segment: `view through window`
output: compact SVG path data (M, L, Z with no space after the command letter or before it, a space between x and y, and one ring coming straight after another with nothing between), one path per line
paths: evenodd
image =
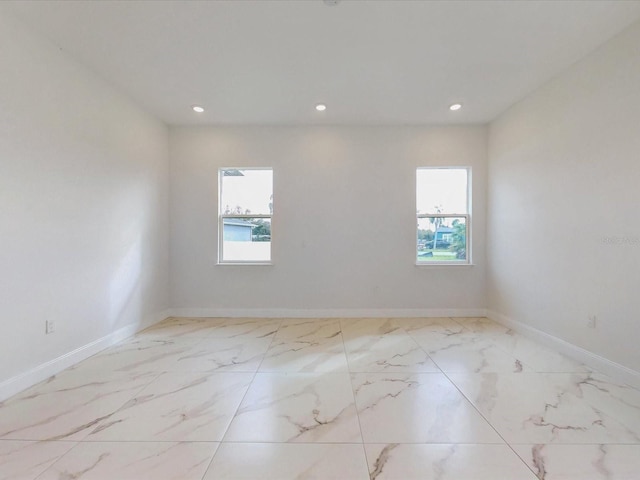
M271 223L273 211L273 170L269 168L227 168L219 170L219 237L219 263L271 263Z
M469 200L469 168L428 168L417 168L416 182L417 244L417 264L449 263L454 264L469 263L469 233L470 229Z

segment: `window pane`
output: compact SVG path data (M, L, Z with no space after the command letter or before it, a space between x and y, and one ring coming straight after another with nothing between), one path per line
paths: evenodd
M422 263L431 262L466 262L467 256L466 221L466 217L456 217L444 218L434 217L422 218L418 218L417 252L417 261Z
M272 214L273 204L273 169L222 169L220 172L221 178L220 214L264 214L268 215Z
M268 262L271 258L271 218L227 218L223 218L223 238L222 261L247 261Z
M448 214L467 213L468 204L467 197L467 178L468 174L467 169L459 168L419 168L417 171L416 197L417 201L417 213L441 213Z

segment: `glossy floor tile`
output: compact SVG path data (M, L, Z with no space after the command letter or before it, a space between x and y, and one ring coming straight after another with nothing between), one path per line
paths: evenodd
M517 358L527 365L528 370L543 373L547 372L552 373L585 372L592 371L588 367L581 363L566 357L561 354L532 341L521 335L514 332L509 332L506 334L492 335L488 338L499 348Z
M201 480L219 444L214 443L130 442L84 442L76 446L39 476L37 480L152 480Z
M332 319L328 320L316 319L285 319L281 323L277 333L259 369L260 372L328 372L348 372L348 367L340 327L340 320Z
M76 372L67 371L5 402L0 405L0 438L18 440L81 440L99 423L110 416L154 379L158 375L152 374L102 374L98 380L92 379L90 375L81 379Z
M463 317L453 319L467 330L475 333L488 334L507 333L509 332L509 328L497 323L485 317Z
M371 480L495 480L499 479L512 480L536 480L536 476L532 472L508 446L500 445L429 444L428 445L406 444L365 445Z
M208 329L207 334L208 338L242 339L246 340L251 339L261 339L270 338L275 335L281 322L281 319L241 319L225 319Z
M584 444L593 443L640 443L640 391L617 383L600 374L558 373L526 373L514 374L488 373L484 374L450 374L449 378L508 442L513 444L552 443Z
M370 373L368 374L352 374L353 384L363 438L365 443L504 443L490 425L448 379L441 373L426 374Z
M387 336L396 333L404 334L406 331L391 318L355 318L353 319L342 319L340 322L342 335L345 341L352 339L359 339L371 336L377 337L382 336Z
M195 339L202 338L212 334L213 329L225 323L224 319L214 318L169 318L139 333L136 336L141 339L155 339L168 340Z
M144 480L289 479L552 480L638 480L640 464L640 393L486 318L374 318L340 319L170 318L0 404L0 480Z
M164 340L157 337L152 339L138 338L126 341L78 364L71 369L85 376L96 376L104 372L143 373L156 373L168 370L183 356L203 340L196 338L169 339Z
M405 331L410 335L427 336L435 334L444 335L449 335L469 331L454 319L446 317L435 317L433 318L402 318L392 319L391 322Z
M339 480L369 480L363 444L303 444L249 443L226 443L221 445L206 475L204 480L287 480L310 479Z
M344 340L350 372L429 372L433 373L440 371L429 356L409 335L396 333L383 336L365 336L357 338L349 338Z
M56 461L77 444L73 442L38 442L22 441L0 440L0 479L7 480L33 480Z
M259 372L348 372L347 360L342 339L338 337L325 338L321 337L302 339L276 338L267 352L263 361L259 368Z
M178 354L175 359L165 370L175 372L256 372L264 356L272 342L272 338L240 338L234 337L230 339L214 337L205 339L194 346Z
M347 443L362 442L350 380L348 373L306 374L294 373L286 374L258 373L237 412L225 436L224 441L259 442L326 442Z
M452 373L467 372L471 373L492 372L512 372L517 373L529 370L527 366L519 359L498 348L493 341L484 338L480 335L469 333L457 333L444 336L437 335L426 338L422 335L415 335L416 341L428 354L442 371L446 373Z
M340 321L336 319L284 319L281 323L275 339L282 341L320 342L328 340L341 338L341 330Z
M617 445L517 445L513 447L515 451L530 467L540 480L634 480L640 477L640 445Z
M251 373L183 373L163 373L112 415L97 424L87 437L86 441L117 441L121 439L136 441L217 441L221 440L250 384L253 377Z

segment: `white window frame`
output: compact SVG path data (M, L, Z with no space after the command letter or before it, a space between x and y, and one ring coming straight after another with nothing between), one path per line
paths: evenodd
M472 196L472 168L469 166L427 166L416 168L416 201L413 208L417 208L417 175L419 170L443 170L448 169L463 170L467 170L467 213L461 213L433 214L431 213L416 213L416 222L414 254L415 262L416 266L466 266L473 265L471 256L472 248L471 228ZM419 219L440 218L465 218L466 252L466 260L444 261L433 260L420 262L417 260L418 256L418 223Z
M222 178L223 180L223 171L228 170L271 170L272 174L272 190L273 188L273 167L222 167L218 169L218 265L272 265L273 255L273 207L271 214L222 214L223 207L222 203L223 187ZM241 219L245 220L252 219L271 219L271 242L270 260L266 261L256 260L224 260L223 252L224 244L224 220L229 218L234 219Z

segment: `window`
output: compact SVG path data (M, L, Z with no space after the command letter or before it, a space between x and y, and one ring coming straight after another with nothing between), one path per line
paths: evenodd
M442 168L418 168L416 176L417 247L417 264L470 264L469 254L470 232L469 184L470 168Z
M273 170L269 168L224 168L219 170L219 263L229 263L268 264L271 260L271 223L273 211Z

